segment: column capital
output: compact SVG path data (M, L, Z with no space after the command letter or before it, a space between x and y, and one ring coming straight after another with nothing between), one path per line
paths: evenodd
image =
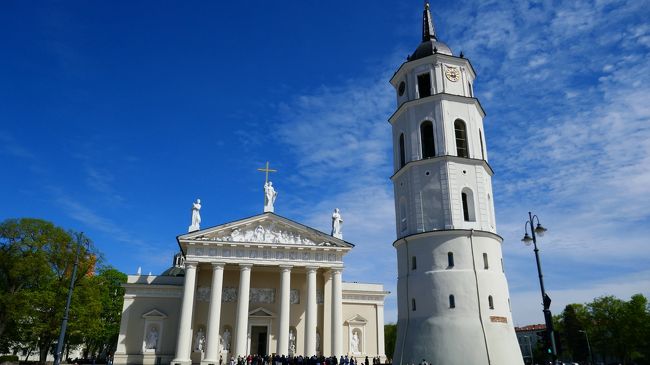
M223 262L212 262L211 264L213 268L214 269L218 269L223 270L225 265L225 263Z
M306 266L305 269L306 269L308 273L316 272L319 268L318 266Z
M239 264L240 270L240 271L244 271L251 270L251 269L253 265L254 264Z
M291 269L294 267L291 265L279 265L279 267L283 273L284 272L291 271Z
M188 268L197 268L198 264L198 262L192 261L185 261L185 267Z

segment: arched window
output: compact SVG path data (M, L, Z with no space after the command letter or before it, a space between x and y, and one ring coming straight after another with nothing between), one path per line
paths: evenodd
M487 253L483 253L483 259L484 265L484 269L489 269L488 255Z
M400 136L399 141L400 165L400 168L404 166L406 164L405 155L405 143L404 136L403 132Z
M455 302L455 298L454 295L449 295L449 307L451 308L455 308L456 306Z
M473 92L471 83L468 82L468 92L470 97L473 97Z
M469 157L468 150L466 127L465 123L459 119L454 122L455 137L457 153L457 156L466 158Z
M420 133L422 148L422 159L430 158L435 156L435 149L434 136L433 123L430 121L424 121L420 126Z
M453 267L454 265L454 257L453 252L448 252L448 267Z
M416 257L414 256L412 256L412 270L416 270L417 266Z
M475 213L473 193L471 189L467 188L464 188L461 193L462 206L463 212L463 217L464 221L475 221Z
M414 298L412 298L412 311L416 311L416 303Z
M479 136L481 151L481 156L484 161L485 159L484 143L483 140L482 131L479 128Z
M493 297L490 295L488 298L489 309L494 309L494 306Z

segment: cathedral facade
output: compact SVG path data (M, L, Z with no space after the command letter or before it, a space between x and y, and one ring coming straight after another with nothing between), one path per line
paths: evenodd
M126 284L120 332L114 364L227 364L229 359L249 354L308 355L368 357L384 357L384 299L387 293L380 284L349 283L342 281L344 257L354 246L340 238L340 215L333 217L333 228L338 223L338 231L334 229L331 235L316 230L273 213L273 202L265 199L265 213L240 220L205 229L198 229L200 201L194 204L191 232L177 237L181 252L175 256L173 266L161 275L130 275Z

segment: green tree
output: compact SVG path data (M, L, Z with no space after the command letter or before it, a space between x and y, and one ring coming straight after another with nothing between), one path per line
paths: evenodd
M19 344L40 350L40 362L44 362L46 357L59 333L70 278L75 258L77 245L82 245L76 285L82 287L95 263L97 255L92 255L85 249L90 240L81 234L74 234L43 220L27 218L6 220L0 223L0 344L6 348ZM82 308L89 297L76 295L72 306L70 327L84 320L88 326L92 318L98 318L98 313L93 313L91 308Z
M397 333L397 325L393 323L389 323L384 325L384 336L385 348L386 356L392 361L394 353L396 341Z
M119 333L120 321L121 316L124 292L122 285L127 279L127 275L111 267L106 267L101 269L97 275L91 278L88 282L87 292L81 295L91 296L95 299L93 304L99 306L98 311L99 317L92 320L92 326L80 327L78 328L83 335L83 341L87 346L90 353L98 356L102 356L114 352Z
M584 331L587 331L588 318L589 316L585 306L581 304L568 304L565 308L562 314L563 330L562 335L565 353L572 360L586 363L589 358L588 348Z

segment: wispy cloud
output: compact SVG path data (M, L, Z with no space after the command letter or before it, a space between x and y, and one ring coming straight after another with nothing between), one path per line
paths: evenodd
M620 265L607 271L613 282L620 282L623 273L642 279L627 282L625 296L647 285L647 272L643 264L650 256L640 225L650 223L650 174L644 166L650 165L650 108L646 100L650 93L649 28L639 14L648 13L639 2L613 1L578 1L569 3L527 2L478 3L458 9L443 9L435 16L442 19L449 46L460 45L480 74L476 89L488 112L486 135L491 161L497 172L494 182L500 233L507 239L503 249L508 259L515 260L509 275L516 278L512 295L516 318L522 323L537 322L540 313L522 311L515 308L537 308L537 302L534 276L527 281L519 280L524 266L530 266L530 251L518 246L526 215L532 204L552 231L543 240L547 269L562 272L553 262L584 262L580 270L597 270L595 264L608 258L620 259ZM387 178L391 175L390 130L385 121L394 109L393 91L385 84L391 72L399 66L399 61L392 59L386 69L348 82L344 86L327 85L310 94L298 96L280 108L280 137L297 157L302 172L296 182L324 186L322 193L327 197L308 210L316 213L305 216L306 222L325 228L332 207L343 208L346 238L358 244L347 262L346 278L357 280L379 279L392 291L395 283L394 250L390 244L395 238L392 188ZM566 285L592 288L579 293L569 290L556 291L557 303L588 301L616 284L597 283L590 274L563 278ZM462 25L444 23L448 19L465 19Z

